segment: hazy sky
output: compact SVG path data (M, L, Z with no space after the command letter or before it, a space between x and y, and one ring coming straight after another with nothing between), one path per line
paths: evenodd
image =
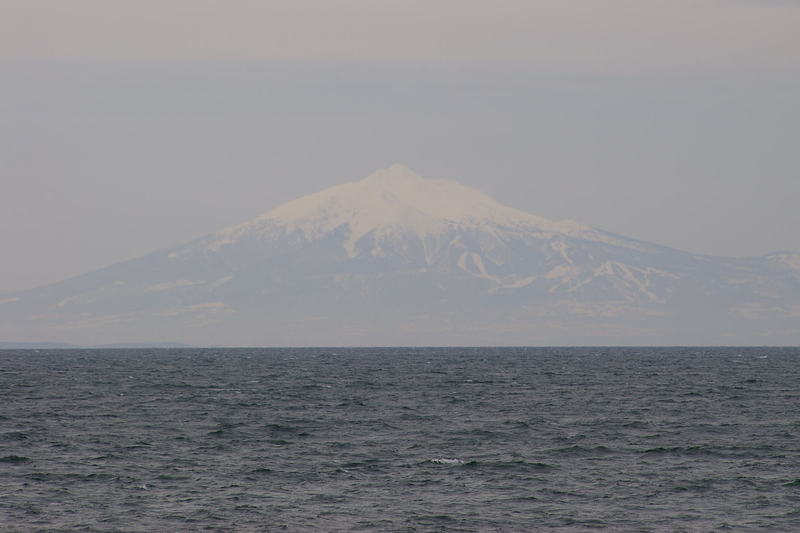
M569 218L611 231L696 252L725 255L756 255L779 249L800 249L800 0L425 0L272 1L266 0L2 0L0 8L0 292L26 288L71 276L247 220L285 201L401 161L426 176L455 179L483 190L508 204L554 219Z

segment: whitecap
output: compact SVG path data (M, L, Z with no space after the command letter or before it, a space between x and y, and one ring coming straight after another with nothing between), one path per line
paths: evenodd
M457 465L464 464L463 460L456 458L434 458L429 460L429 462L437 464L453 465Z

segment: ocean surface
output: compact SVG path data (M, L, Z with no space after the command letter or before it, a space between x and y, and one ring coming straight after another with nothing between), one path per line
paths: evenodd
M800 348L388 348L384 349L216 349L0 351L0 531L176 532L181 531L366 531L393 532L508 531L609 531L632 532L729 531L800 532Z

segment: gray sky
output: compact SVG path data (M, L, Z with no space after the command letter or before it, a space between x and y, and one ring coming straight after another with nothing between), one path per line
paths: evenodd
M496 0L492 1L284 0L3 0L0 11L0 293L66 278L247 220L284 201L401 161L426 176L454 179L478 187L506 203L553 219L568 218L622 234L696 252L725 255L760 255L776 249L800 249L800 2L789 0Z

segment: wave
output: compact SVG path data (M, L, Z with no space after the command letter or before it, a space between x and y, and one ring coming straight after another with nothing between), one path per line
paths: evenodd
M32 460L27 457L15 455L7 455L9 456L0 457L0 463L11 463L11 464L28 462Z

